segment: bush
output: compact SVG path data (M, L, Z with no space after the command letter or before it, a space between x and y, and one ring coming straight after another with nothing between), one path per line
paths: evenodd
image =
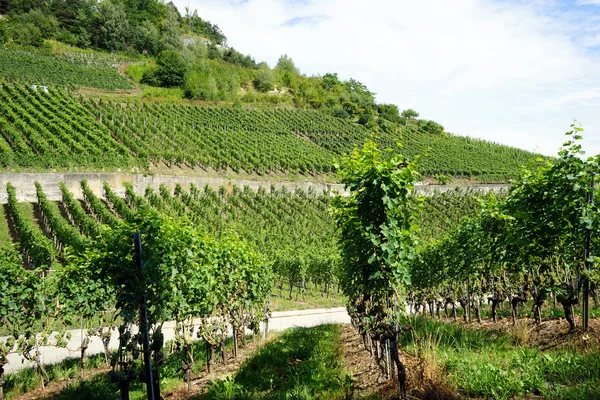
M261 68L256 74L253 84L256 89L261 92L267 92L273 89L274 85L274 77L271 70L267 68Z
M30 23L20 24L13 25L11 31L11 35L13 42L23 46L31 46L38 47L42 46L44 42L40 29L36 26Z
M207 77L199 73L195 72L187 75L185 80L184 91L184 97L189 99L209 101L218 100L218 87L215 78L209 73Z
M350 118L350 114L343 108L339 107L337 107L333 109L332 114L335 117L339 118L346 119Z
M78 37L69 31L67 30L60 30L56 36L56 39L61 42L64 43L74 46L78 45L80 41Z
M152 86L162 86L159 78L157 72L159 67L153 66L143 71L141 81L139 82Z
M185 76L189 68L187 63L181 54L177 52L168 50L160 53L157 59L157 66L150 68L143 72L141 83L142 83L154 86L169 87L174 87L183 86L185 80Z
M444 127L434 121L430 120L420 120L419 122L419 126L422 131L431 134L440 134L444 132Z
M374 129L377 125L376 121L373 115L372 114L364 113L359 118L358 123L364 126L369 129Z

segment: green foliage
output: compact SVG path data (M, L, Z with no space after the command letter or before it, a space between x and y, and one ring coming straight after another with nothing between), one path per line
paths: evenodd
M208 39L217 44L225 44L227 38L216 24L213 24L200 18L196 10L194 10L191 14L189 9L186 6L186 13L183 18L182 24L184 29L188 29Z
M444 185L450 184L452 181L452 176L450 175L438 174L440 175L435 175L434 178L436 180L437 184Z
M444 127L434 121L428 120L419 120L419 127L421 131L430 134L435 135L440 134L444 132Z
M320 398L335 399L344 399L350 390L351 378L344 373L341 357L342 351L341 325L323 325L311 328L297 328L283 332L275 341L267 344L245 362L234 376L217 382L203 398L216 400L235 399L263 399L267 398L310 399Z
M189 67L186 61L179 52L169 50L165 50L158 55L157 62L157 68L146 70L143 75L142 82L150 85L168 87L173 87L182 86L184 83L184 79Z
M400 116L398 107L393 104L379 104L378 107L379 116L393 123L402 124L404 121L403 117Z
M598 379L597 369L593 367L600 360L597 348L583 354L570 350L556 350L550 349L542 351L533 348L520 346L512 341L508 335L504 333L468 328L419 317L410 321L413 325L412 334L402 336L403 347L410 353L419 353L426 343L431 345L430 356L437 361L464 396L494 399L507 399L537 396L545 398L574 399L592 399L598 396L598 388L593 386Z
M401 117L407 120L413 120L419 117L419 113L412 109L407 109L403 111L402 110Z
M351 151L353 147L361 145L373 135L364 127L319 112L286 109L246 110L239 107L202 107L180 103L96 100L72 96L61 90L49 89L51 93L5 84L0 89L0 108L6 117L0 117L0 148L7 150L0 153L0 161L6 165L44 169L86 166L98 169L109 167L147 167L150 162L215 168L260 173L283 171L287 173L329 173L332 169L333 159ZM429 135L412 126L407 126L400 132L395 129L376 135L379 148L392 148L400 141L404 146L402 152L410 158L422 153L430 153L420 161L419 172L428 175L468 176L481 181L504 181L517 175L520 167L533 157L532 153L483 141L449 135ZM187 73L184 89L144 87L144 96L179 97L184 92L190 98L214 101L236 98L237 78L229 75L230 84L219 85L228 74L235 72L228 67L220 69L219 64L204 60L210 68ZM285 100L285 96L265 94L268 98ZM366 122L371 123L373 114L368 114Z
M286 54L283 55L279 57L276 67L284 71L286 71L292 74L297 75L300 73L296 66L295 65L291 57L290 57Z
M9 33L7 28L7 24L2 20L0 20L0 45L2 45L7 41L9 37Z
M125 147L113 139L108 129L99 123L72 97L61 91L51 90L47 93L40 88L36 89L4 84L0 89L0 109L6 119L0 118L0 130L19 158L14 160L23 166L48 168L57 167L68 167L74 165L118 166L133 160Z
M273 89L275 80L273 74L271 70L267 68L260 68L256 73L255 80L254 78L253 84L256 89L261 92L267 92Z
M392 324L394 316L391 301L403 293L406 286L410 284L410 261L413 255L416 232L416 205L409 199L417 176L415 163L408 163L390 154L381 153L373 142L367 142L362 149L356 150L344 160L339 171L342 182L350 192L350 197L337 196L333 204L335 217L339 231L339 238L343 261L340 270L340 280L342 288L349 301L349 310L353 318L358 318L362 326L367 325L366 329L375 331L382 329L384 324Z
M11 18L11 23L15 25L25 25L30 26L32 25L38 28L40 34L43 38L47 39L55 37L59 29L59 24L55 17L51 15L47 16L39 9L33 9L27 13L21 14Z
M575 326L568 309L576 303L582 284L574 280L577 275L593 280L599 275L594 264L598 250L598 239L595 233L600 209L590 199L597 190L592 188L593 178L600 170L598 157L582 158L579 132L581 128L572 125L571 137L554 160L539 159L523 172L522 178L513 183L506 197L500 201L492 197L485 203L476 217L466 220L441 240L423 247L413 263L412 272L416 302L433 301L437 298L460 299L467 305L471 296L482 296L489 292L501 302L512 292L526 300L531 296L534 301L534 317L541 322L541 307L552 292L563 305L572 330ZM590 272L584 268L582 258L586 234L591 234Z
M98 7L99 9L95 23L98 27L97 34L94 39L97 46L112 52L117 51L124 50L130 41L131 34L131 30L124 6L122 2L115 0L107 0L99 3Z
M159 29L154 24L149 21L144 21L134 33L133 40L135 49L141 53L145 54L158 55L163 47L163 45Z
M42 46L43 42L43 37L39 28L31 23L26 23L22 24L17 24L11 27L10 31L10 35L14 43L24 46L29 46L38 47Z
M8 208L12 222L18 235L20 247L25 259L25 263L35 268L43 269L50 269L55 258L54 247L51 241L34 225L29 216L24 213L17 201L16 191L13 185L8 183L6 188L8 196Z
M94 56L80 57L76 54L52 55L47 55L37 52L4 48L0 48L0 74L4 79L31 82L44 85L54 85L61 87L83 86L114 90L131 89L131 83L124 77L117 72L116 68L110 65L115 62L114 58L105 60ZM23 34L27 36L25 40L35 39L35 30Z
M215 78L209 73L207 76L203 74L195 72L192 72L185 77L184 96L189 99L195 100L214 101L219 99L219 90Z

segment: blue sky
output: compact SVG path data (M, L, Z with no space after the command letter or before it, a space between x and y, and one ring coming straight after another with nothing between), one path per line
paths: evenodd
M219 25L227 36L229 45L273 66L282 53L291 56L303 74L313 75L336 71L343 79L354 78L364 83L377 94L377 101L397 104L401 109L414 108L424 117L440 122L450 132L481 138L554 155L575 118L584 126L585 148L590 155L600 153L600 0L557 1L553 0L510 1L474 0L427 0L411 1L389 0L176 0L175 4L182 10L186 6L197 9L201 17Z

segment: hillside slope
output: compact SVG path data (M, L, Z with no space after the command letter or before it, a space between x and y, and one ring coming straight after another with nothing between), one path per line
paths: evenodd
M431 176L443 174L483 181L502 181L517 176L521 166L535 155L529 152L492 143L446 134L423 133L416 125L408 125L398 133L372 132L360 125L315 111L286 109L254 110L228 106L201 106L182 103L104 98L97 100L74 95L63 90L50 87L47 92L24 85L3 83L0 89L0 162L9 169L42 171L50 169L69 170L82 167L91 171L121 168L147 171L152 164L164 163L171 165L239 171L257 174L273 173L326 174L333 171L334 160L370 139L375 140L383 148L395 147L396 142L405 146L398 150L408 157L424 154L421 164L421 173Z

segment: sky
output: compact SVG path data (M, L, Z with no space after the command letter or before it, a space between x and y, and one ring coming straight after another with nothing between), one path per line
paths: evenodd
M418 111L422 117L441 123L448 132L481 138L549 155L556 154L575 120L584 127L584 149L588 155L600 154L600 0L451 0L368 0L173 0L180 11L197 9L200 17L218 25L227 37L227 44L273 67L282 54L289 55L303 74L314 76L336 71L341 79L353 78L367 85L376 95L377 102L397 104L400 110L411 108Z

